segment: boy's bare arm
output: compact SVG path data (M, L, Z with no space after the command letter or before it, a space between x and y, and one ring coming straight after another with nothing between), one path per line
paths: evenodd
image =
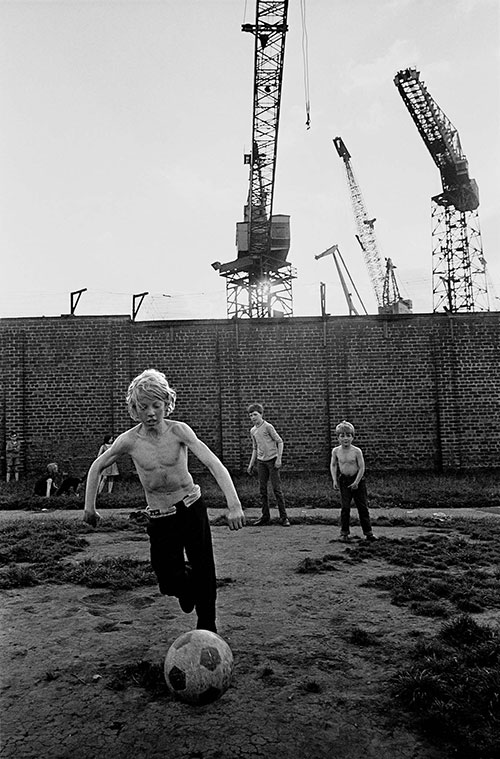
M277 443L277 458L275 464L275 468L280 468L282 463L282 455L284 446L283 441L281 437Z
M176 433L180 439L192 452L209 470L215 478L225 497L228 509L227 518L230 529L235 530L239 529L245 525L245 518L237 492L228 470L206 444L202 442L188 425L182 423L178 423Z
M252 453L250 461L247 470L250 475L252 471L255 464L255 462L257 454L257 450L255 441L253 437L252 438Z
M365 467L364 458L362 452L359 448L356 448L356 462L358 466L358 471L355 479L351 486L352 489L356 489L358 487L359 483L364 475L365 471Z
M332 478L333 484L334 489L338 489L337 474L337 452L335 447L332 451L330 466L330 470Z

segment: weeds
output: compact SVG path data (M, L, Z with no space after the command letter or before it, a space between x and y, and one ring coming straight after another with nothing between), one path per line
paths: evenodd
M378 643L377 638L371 633L359 627L355 627L351 630L349 638L349 642L357 646L363 647L377 645Z
M307 557L300 562L295 571L300 574L307 574L334 571L338 569L337 564L343 561L343 557L331 554L327 554L321 558L313 558Z
M389 591L392 604L399 606L409 606L414 613L425 616L448 617L458 611L478 613L490 608L500 608L500 584L496 576L487 571L471 570L450 573L443 571L436 572L414 570L398 574L376 577L368 580L362 585Z
M46 561L57 561L64 557L81 550L88 545L87 540L80 536L82 532L86 533L90 531L86 526L63 520L52 519L35 525L31 520L19 521L3 526L1 530L2 544L0 551L0 567L12 563L42 563Z
M322 688L321 684L314 680L309 679L300 684L300 689L305 693L312 693L317 694L322 692Z
M500 545L500 525L492 520L486 520L489 525L482 525L484 531L489 530L489 542L483 537L480 542L475 543L461 537L450 537L445 534L428 534L414 538L381 538L375 543L363 543L353 546L349 554L350 560L361 560L369 558L382 558L392 564L403 567L424 566L440 570L452 567L472 567L489 566L496 562ZM459 527L462 531L466 532L465 520L461 520ZM457 526L453 521L453 529Z
M0 526L2 545L0 552L0 589L7 589L32 586L44 582L85 584L91 587L129 588L152 583L153 577L148 561L136 566L127 559L95 562L87 560L76 566L66 563L66 559L90 545L85 537L95 531L83 522L67 518L51 517L40 522L29 517ZM97 531L105 532L118 530L131 531L133 537L144 531L122 517L112 517L101 524Z
M35 570L30 567L21 567L13 565L0 570L0 589L8 589L26 587L31 587L39 584L40 580Z
M120 691L133 686L142 688L148 693L152 700L156 700L160 698L172 700L166 685L162 666L143 660L116 670L112 675L107 687L116 691Z
M443 624L435 639L418 645L414 653L417 662L399 672L393 680L393 693L404 706L416 715L417 724L436 744L448 746L459 759L493 759L497 757L500 743L500 633L485 626L480 626L469 615L461 615Z
M83 585L90 588L110 588L116 590L127 590L148 585L153 585L157 582L149 561L142 561L120 557L100 560L86 559L73 567L64 567L61 575L57 575L58 582L62 582ZM47 579L53 579L54 576L46 575Z

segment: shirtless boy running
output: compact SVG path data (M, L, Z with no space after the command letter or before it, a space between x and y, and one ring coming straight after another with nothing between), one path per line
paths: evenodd
M359 516L361 527L366 539L370 541L376 540L372 530L367 501L367 491L364 478L365 466L362 450L352 444L355 432L354 427L350 422L344 421L337 425L336 432L340 444L332 450L330 468L334 489L340 489L341 501L341 541L350 541L350 513L351 501L354 500Z
M175 409L176 392L169 384L164 374L149 368L131 382L126 399L130 415L138 424L117 437L112 446L94 461L88 473L84 513L84 521L94 527L100 519L95 504L101 472L126 453L131 456L145 493L152 567L157 577L161 594L177 596L182 609L186 614L196 608L198 628L216 631L216 579L210 525L199 486L195 484L187 466L188 449L207 467L216 480L226 498L228 526L233 531L243 527L245 519L238 496L228 470L211 450L201 441L187 424L165 418Z

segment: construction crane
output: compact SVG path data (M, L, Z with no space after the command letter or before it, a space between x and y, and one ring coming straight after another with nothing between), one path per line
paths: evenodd
M351 163L351 156L341 137L335 137L333 141L339 156L344 162L357 231L356 238L362 250L369 275L378 305L378 313L411 313L412 305L411 301L401 298L393 271L394 267L390 258L386 260L385 270L378 249L374 227L376 218L369 218L360 188L353 171Z
M479 194L476 181L469 176L468 162L463 152L457 130L432 98L415 67L397 72L394 82L415 124L441 175L442 192L432 197L433 306L434 311L444 310L451 313L465 311L489 310L485 260L483 256L478 214Z
M365 314L368 313L360 296L355 284L347 267L337 244L335 244L321 253L315 256L315 260L317 260L331 254L333 258L345 298L348 306L349 316L359 315L359 311L355 307L351 292L349 290L344 274L344 270L348 277Z
M237 259L227 263L214 262L211 266L226 278L227 312L230 318L248 317L293 316L292 281L296 275L290 263L286 260L290 245L290 220L288 215L273 215L273 206L279 121L287 24L288 0L257 0L255 24L243 24L241 29L254 35L254 71L252 152L244 156L244 162L249 165L250 183L243 221L236 224Z

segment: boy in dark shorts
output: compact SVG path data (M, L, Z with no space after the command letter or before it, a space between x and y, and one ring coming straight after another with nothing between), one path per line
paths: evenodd
M364 478L365 466L362 450L352 444L355 432L353 425L347 421L343 421L336 426L336 432L340 444L332 450L330 468L334 489L339 489L341 497L341 541L350 541L350 507L353 499L358 511L361 527L366 539L370 541L376 540L372 530L367 501L367 492Z
M245 519L237 493L228 471L215 454L201 441L187 424L166 418L175 408L176 392L169 384L164 374L150 368L134 379L128 388L127 403L130 416L140 423L117 437L112 446L94 461L88 473L84 514L84 521L95 526L100 518L94 504L102 471L125 453L131 456L145 492L152 568L157 576L161 594L177 596L183 612L190 613L195 607L197 615L197 628L216 632L216 579L210 525L199 486L195 484L187 466L188 449L211 471L226 498L228 523L231 530L237 530L244 526Z

